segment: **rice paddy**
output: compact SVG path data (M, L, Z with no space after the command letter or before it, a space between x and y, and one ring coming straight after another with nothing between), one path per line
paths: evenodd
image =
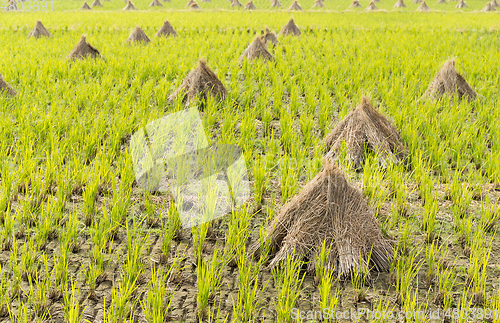
M184 1L161 2L163 7L150 8L147 1L133 1L137 11L121 12L126 2L115 0L83 13L80 1L54 1L54 12L0 12L0 73L16 93L14 97L0 91L0 322L315 322L319 321L372 322L500 322L500 261L498 234L500 188L499 31L498 13L477 12L487 3L476 0L467 1L469 9L455 9L456 1L443 4L428 2L431 12L416 12L419 5L406 0L406 8L393 10L395 2L376 2L379 12L363 12L369 1L362 0L360 9L349 9L350 0L324 1L325 7L312 9L313 0L298 2L306 10L298 12L272 8L270 1L254 0L255 12L232 7L228 1L197 2L202 10L188 10ZM354 188L361 192L385 239L393 242L395 256L390 259L387 271L377 272L369 259L355 264L347 277L338 277L336 269L328 266L331 247L327 242L317 246L315 257L294 257L295 249L276 266L269 266L273 252L266 231L287 204L322 171L328 149L323 142L333 130L364 98L397 129L406 151L401 161L386 162L382 153L366 151L359 166L352 162L347 144L337 146L334 162ZM169 99L202 58L224 86L227 93L217 99L189 100L189 105L198 107L209 144L234 144L242 148L252 187L251 198L242 206L220 218L183 230L172 192L152 192L141 189L136 181L130 148L130 137L149 123L186 107L181 99ZM472 101L445 94L437 100L423 95L447 60L455 58L455 68L477 95ZM246 48L267 29L277 35L278 44L263 43L272 59L240 59ZM71 60L67 58L83 36L99 52L101 57ZM41 20L52 37L28 38L37 20ZM300 30L300 36L279 34L291 17ZM127 40L136 26L151 40L148 44ZM154 36L167 19L178 36ZM252 257L251 248L257 244L260 252ZM287 9L293 2L280 2Z

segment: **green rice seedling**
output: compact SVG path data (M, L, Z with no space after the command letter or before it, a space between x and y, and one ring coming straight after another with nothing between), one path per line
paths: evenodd
M395 285L397 295L396 298L396 304L404 305L409 299L411 290L417 280L419 270L423 264L423 261L417 261L417 257L421 251L417 251L416 253L404 256L398 258L396 266Z
M473 239L473 234L474 236L473 230L474 218L471 216L463 219L457 218L455 220L455 229L457 237L457 241L462 247L466 256L470 254L470 250Z
M240 139L239 144L243 149L244 155L246 159L251 160L253 155L253 151L255 146L255 121L254 116L249 109L244 115L241 123L240 134ZM227 143L227 139L226 140Z
M69 246L69 240L65 237L61 237L59 245L59 254L55 257L53 270L56 272L54 272L55 278L55 282L54 286L60 286L61 290L67 286L69 275L68 269L69 263L69 255L70 251Z
M467 322L471 314L472 310L471 311L472 305L472 299L468 297L470 289L470 285L466 287L468 288L464 288L461 294L456 308L450 309L444 312L443 317L449 320L453 320L453 322L462 323Z
M428 302L424 305L420 304L419 300L418 289L418 279L416 282L415 290L413 291L408 290L405 297L404 305L401 309L401 312L404 312L406 321L419 322L428 322L427 314Z
M473 300L474 305L483 306L485 303L485 289L487 274L486 270L488 266L488 262L491 254L492 245L490 242L490 247L487 249L483 247L484 234L478 233L474 237L471 248L471 252L469 261L470 263L467 269L467 275L466 284L472 288Z
M0 247L4 250L10 250L12 246L14 238L14 226L15 216L12 216L11 211L9 206L4 214L3 227L1 227L0 236L1 240L0 240L2 243Z
M214 302L216 291L220 288L222 277L222 271L227 262L225 260L223 256L218 254L219 252L217 248L215 248L212 257L209 261L201 261L201 255L199 255L198 264L196 268L197 282L198 289L196 298L197 304L197 314L200 320L202 320L207 317L208 312L207 312L209 304Z
M4 269L0 263L0 316L4 317L8 315L9 309L8 310L9 304L9 298L8 296L9 286L8 282Z
M412 225L409 221L405 221L400 223L398 241L398 250L403 254L410 254L412 251L415 244Z
M202 223L197 226L192 227L193 244L193 248L195 255L196 258L199 262L202 258L202 254L204 250L205 246L206 239L209 229L212 225L209 223L205 222L203 223Z
M351 272L351 281L353 289L353 302L356 303L362 302L367 300L366 289L365 291L366 284L370 284L369 279L370 281L370 270L373 269L369 266L371 257L372 251L371 249L366 261L363 263L359 262L355 264L353 269ZM359 259L362 259L361 254Z
M82 315L83 311L80 311L80 304L78 298L79 290L76 286L76 282L71 281L71 291L64 287L62 293L63 295L64 303L65 321L69 323L80 323L82 320Z
M334 315L337 311L340 300L340 289L336 289L332 294L332 286L335 282L335 270L333 269L324 268L324 273L320 276L322 277L318 287L320 296L320 308L322 309L322 313L325 313L325 309L329 311L325 315L324 319L328 319L328 315L332 320Z
M135 216L133 219L133 226L131 229L128 222L126 223L127 245L127 253L125 257L125 261L122 267L123 275L123 282L125 290L130 290L143 272L144 270L144 263L142 257L143 251L150 234L143 234L140 230L141 223L136 223Z
M78 218L74 209L73 212L68 216L64 231L60 239L60 244L66 248L71 252L78 252L79 248L78 240L79 224Z
M18 308L17 315L14 314L10 308L8 308L9 310L9 317L11 322L16 323L24 323L33 322L34 318L33 313L30 309L29 300L25 300L21 298L18 298L18 304L19 302Z
M453 305L453 288L455 285L456 279L457 277L452 266L448 267L442 266L438 266L436 276L436 292L433 300L434 304L439 306L445 310L450 309Z
M295 194L298 189L297 176L296 177L297 172L297 168L295 164L295 160L290 157L286 155L281 158L280 170L281 176L281 187L282 203L284 203L291 197Z
M85 225L90 226L94 220L95 212L95 203L97 199L97 195L99 186L99 180L95 179L88 183L83 191L84 211L84 221Z
M12 280L11 283L11 293L13 298L19 295L21 289L21 285L23 273L23 268L20 262L18 262L18 256L17 251L18 245L14 237L12 237L12 242L9 259L9 263Z
M361 317L369 317L371 318L370 322L377 323L389 323L394 321L395 316L394 314L396 307L392 302L385 297L384 298L380 297L378 302L374 305L373 310L374 313L382 313L382 315L377 315L375 314L369 315L371 313L369 312L363 316L362 314ZM392 308L389 307L392 306Z
M39 255L37 253L37 249L35 248L34 237L32 236L29 240L25 240L22 248L21 257L21 263L20 265L22 269L22 276L24 280L33 279L35 275L38 270L38 259Z
M390 193L388 188L385 183L384 171L378 167L378 163L376 157L371 156L367 156L367 157L363 166L363 191L369 202L370 206L374 207L377 213L379 212L381 207L388 197Z
M496 205L495 207L491 206L490 198L486 196L481 199L481 203L479 225L481 229L488 233L491 233L495 231L495 226L500 218L500 206Z
M237 260L245 255L245 244L248 240L250 234L250 230L249 230L251 215L248 211L248 205L245 204L231 213L231 221L228 226L224 241L225 241L224 248L224 257L228 262L233 263L237 262Z
M314 120L312 115L309 115L305 113L301 113L300 118L300 125L302 134L304 141L304 145L306 149L309 148L314 147L313 145L315 141L314 124Z
M137 280L132 281L128 280L122 280L118 282L114 280L111 293L111 301L109 306L108 311L104 316L107 317L105 321L110 323L127 322L133 322L133 318L134 314L132 310L137 302L137 298L133 296L135 295L138 287L137 284Z
M273 112L272 108L268 107L270 108L265 108L262 110L262 114L261 118L262 123L263 135L265 137L267 137L272 134L270 132L271 123L273 119Z
M328 272L335 268L327 268L326 263L327 265L327 259L332 247L333 247L333 240L332 243L328 246L326 246L326 238L323 242L321 247L317 254L317 255L315 259L315 283L318 284L322 281L322 278L323 274Z
M292 309L294 308L300 293L305 276L305 273L301 273L302 261L295 259L294 254L289 254L281 266L272 269L273 280L277 290L277 296L275 300L273 300L276 313L276 320L279 322L287 322L292 320Z
M214 308L214 310L209 310L207 314L207 322L210 323L223 323L227 322L229 318L229 314L228 314L224 316L220 313L220 307L221 303L219 303L219 305L217 309L217 314Z
M433 285L437 279L437 275L439 272L439 267L441 264L442 259L444 259L444 255L446 255L446 251L442 251L443 245L439 246L437 241L433 240L430 244L426 246L426 264L427 262L426 276L427 282L429 286Z
M436 227L436 218L438 210L438 201L436 196L426 198L423 207L421 207L422 225L422 229L426 231L426 238L428 243L433 242L436 237L435 229Z
M280 121L281 141L284 151L290 153L295 139L294 131L292 127L293 121L291 112L283 108L280 112Z
M168 314L172 299L172 295L168 293L167 289L168 285L167 280L172 270L173 266L170 266L166 272L160 267L153 267L151 273L151 280L148 285L146 293L143 301L140 301L141 307L148 322L157 323L164 323L168 318Z
M254 188L255 192L254 197L254 202L257 207L262 203L262 197L267 184L268 184L269 179L266 172L267 168L267 161L264 155L261 155L256 158L253 164Z
M34 294L34 298L32 306L36 317L43 320L49 315L49 311L50 303L48 296L50 291L51 285L51 276L50 274L47 256L42 254L45 276L42 276L40 272L37 272L36 276L33 283L31 276L28 276L30 287L30 294L33 293Z
M11 196L13 192L14 177L16 174L12 168L12 167L8 161L10 158L6 157L0 165L0 178L2 179L0 189L0 223L2 222L3 212L7 210L10 204Z
M323 154L321 146L317 139L313 139L313 149L312 156L304 160L307 176L307 181L310 181L322 170L323 166Z
M264 292L269 282L269 280L259 289L258 276L263 264L263 257L256 264L247 258L245 252L240 252L237 257L238 273L238 297L233 303L233 313L235 322L255 322L259 315L263 307L262 293Z
M161 247L163 256L165 257L164 260L166 260L171 248L172 240L179 237L182 226L181 225L181 221L176 207L174 204L170 204L168 210L168 218L166 222L162 219L162 243Z

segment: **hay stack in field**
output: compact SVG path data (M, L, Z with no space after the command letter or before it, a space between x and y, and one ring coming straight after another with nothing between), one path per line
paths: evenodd
M398 0L394 6L394 8L406 8L406 5L403 0Z
M91 58L96 58L101 56L99 52L96 48L91 45L87 43L85 34L84 36L83 34L79 42L70 53L68 56L69 61L70 60L80 59Z
M195 4L195 1L194 0L190 0L187 4L186 6L189 8L194 2Z
M283 28L280 33L280 35L286 36L287 35L297 35L297 36L301 34L300 30L293 20L293 18L291 18L288 22Z
M350 272L359 268L363 270L372 267L378 271L388 271L390 261L394 256L394 249L392 241L384 237L372 210L364 199L362 193L348 183L343 173L332 161L327 159L324 163L324 169L311 180L302 190L280 209L279 213L267 229L266 234L270 242L270 255L272 259L268 267L275 267L285 262L291 256L308 261L307 270L310 274L315 272L315 261L323 245L330 249L327 258L326 268L334 269L339 277L345 278L349 277ZM254 257L258 257L260 250L257 242L250 249ZM366 264L370 258L370 265Z
M350 6L348 7L351 8L357 8L362 7L359 1L360 0L353 0Z
M316 0L313 5L313 8L321 8L325 7L322 1L320 0Z
M378 10L378 9L375 4L373 0L369 3L369 6L364 10L367 11L371 11Z
M465 2L464 0L460 0L460 1L456 6L456 8L468 8L468 6Z
M82 6L81 8L80 6L80 10L91 10L91 7L87 4L86 0Z
M417 7L417 11L428 11L431 9L426 5L425 1L422 1L422 2L418 8Z
M220 100L227 96L227 91L222 83L217 76L208 66L205 60L201 59L196 69L188 73L180 87L168 98L168 103L178 99L181 94L184 102L188 103L196 98L199 98L206 103L209 97Z
M442 97L444 93L449 93L453 98L456 94L460 101L464 96L470 101L476 98L477 94L469 85L463 76L456 71L455 66L455 60L452 59L445 62L443 67L439 70L430 84L423 97L428 97L438 99Z
M281 2L278 0L272 0L271 3L272 7L279 8L277 7L282 7Z
M154 0L150 3L149 7L152 7L163 6L158 0Z
M398 129L386 118L376 110L372 106L368 98L363 97L360 105L339 122L333 130L324 140L324 146L328 151L326 155L327 158L333 157L338 154L344 142L347 148L347 154L356 169L361 169L364 163L365 149L376 152L382 165L387 165L390 161L398 162L402 161L407 155L406 150L402 142Z
M50 37L52 36L50 32L45 28L41 21L37 21L35 25L33 30L30 33L28 37L29 38L33 37L35 38L46 37Z
M136 10L137 10L131 1L128 1L126 6L123 9L123 11Z
M130 45L134 43L144 43L146 44L150 42L150 40L149 38L143 30L138 26L136 26L132 31L129 36L125 43L128 43Z
M259 58L261 58L265 61L273 61L274 57L269 53L261 39L261 37L257 36L253 41L245 50L239 59L240 64L242 63L245 58L251 60Z
M422 3L422 0L413 0L414 5L415 4Z
M257 7L252 3L254 2L250 1L245 5L244 9L249 10L257 10Z
M261 39L263 43L267 46L270 43L272 47L273 46L277 45L279 42L277 38L275 33L272 32L266 27L264 35L261 36Z
M496 10L493 5L489 2L488 2L485 7L480 11L485 12L489 12L496 11Z
M500 6L496 0L493 0L490 2L493 7L495 7L495 8Z
M166 37L168 36L172 36L176 37L177 35L176 31L175 31L170 23L166 20L162 26L155 35L156 37L160 37L162 36Z
M103 6L99 0L94 0L94 1L91 6L94 7L103 7Z
M292 4L288 9L289 10L298 10L300 11L304 9L297 3L297 0L295 0Z
M17 95L17 93L15 89L7 82L6 82L1 74L0 75L0 94L5 94L11 97L13 97Z
M439 0L435 3L440 4L447 4L446 0Z
M192 1L191 5L188 7L192 10L201 10L202 8L194 1Z
M231 6L234 7L242 7L242 4L237 0L233 0Z

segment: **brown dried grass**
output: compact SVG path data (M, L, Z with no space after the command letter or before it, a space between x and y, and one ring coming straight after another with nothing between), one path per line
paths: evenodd
M273 61L274 57L271 55L262 41L260 36L257 36L253 41L245 50L239 59L240 64L242 63L245 58L251 60L259 58L261 58L265 61Z
M163 36L167 37L168 36L172 36L176 37L177 35L177 33L169 22L170 21L165 21L161 28L158 31L155 35L155 36L159 37Z
M69 61L70 60L80 59L91 58L95 58L100 57L100 53L99 52L96 48L91 45L87 43L85 34L84 36L83 34L79 42L70 53L68 56Z
M50 37L52 36L50 32L45 28L41 21L37 21L35 25L33 30L30 33L28 37L29 38L33 37L35 38L46 37Z
M126 43L128 43L130 45L134 43L144 43L146 44L150 42L151 41L144 31L138 26L136 26L132 31L131 33L126 41Z
M470 101L476 98L477 94L469 85L463 76L456 71L455 66L455 60L452 59L445 62L443 67L439 70L430 84L423 97L429 97L437 99L441 98L446 93L450 94L453 98L456 94L460 101L464 96Z
M213 98L217 100L221 100L227 95L227 91L222 83L217 76L208 66L205 60L201 59L196 69L188 73L180 87L168 98L168 103L178 99L182 96L183 101L188 103L197 98L200 98L202 102L206 102L209 98Z
M272 258L269 267L276 267L293 254L300 259L305 259L309 260L307 271L314 272L315 266L315 260L324 242L326 246L332 246L328 254L326 266L336 270L339 277L347 277L351 271L357 268L364 269L372 266L379 271L385 271L389 269L389 263L394 255L394 248L391 240L384 238L373 212L364 199L362 193L349 184L343 173L331 160L325 159L324 169L305 186L302 191L282 207L279 213L265 232L270 240L270 254ZM254 257L259 254L259 247L255 243L251 248ZM366 266L369 257L371 266Z
M6 82L1 74L0 75L0 94L5 94L11 97L13 97L17 95L17 93L15 89L7 82Z
M400 136L399 131L391 122L376 110L372 106L367 97L363 97L360 105L339 122L330 134L324 139L324 145L328 151L326 157L333 157L338 154L344 141L348 151L348 156L356 169L361 169L364 163L365 149L376 152L383 166L392 161L398 162L403 160L408 155Z
M280 33L280 34L284 36L289 35L297 35L297 36L301 34L300 30L293 20L293 18L291 18L288 22L283 28Z

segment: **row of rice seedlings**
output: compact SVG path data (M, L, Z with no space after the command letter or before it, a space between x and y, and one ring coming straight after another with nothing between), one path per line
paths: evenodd
M293 250L287 257L280 266L272 268L272 272L274 284L277 291L276 297L273 301L276 314L276 318L277 322L288 322L292 320L292 309L297 307L297 301L301 292L305 274L300 270L303 264L303 262L295 257Z
M265 255L266 250L262 250L260 261L254 263L247 255L243 246L243 250L237 253L236 260L238 268L238 296L236 300L233 300L233 317L235 322L255 322L262 316L260 316L263 306L263 301L262 294L265 290L269 281L265 282L262 287L259 287L259 282L258 277L266 258Z
M197 287L198 287L196 299L197 309L197 315L201 321L207 318L209 305L215 303L215 296L216 292L220 287L222 280L223 270L227 263L223 253L219 254L220 252L216 246L211 259L201 261L201 255L198 255L197 268L196 266Z
M415 249L412 253L395 258L392 262L391 267L394 269L391 269L393 283L396 289L396 303L405 307L407 302L411 301L411 293L412 289L418 281L418 273L424 261L416 261L420 251Z
M70 323L78 323L82 322L83 311L80 310L79 293L79 289L77 286L77 282L71 280L71 285L70 283L71 288L63 288L62 294L64 302L64 306L63 307L65 315L65 322Z
M175 264L173 264L166 269L160 266L153 266L151 270L151 279L148 284L146 293L144 299L140 303L142 310L147 321L154 323L163 323L169 319L169 312L173 296L173 293L168 290L169 286L168 279L173 271Z
M467 275L466 284L468 288L471 288L473 304L477 306L485 306L487 273L486 271L490 257L492 246L492 241L490 241L490 246L486 249L483 245L484 233L479 233L474 236L471 248L469 263L469 267L467 269Z
M164 221L162 216L162 228L161 245L163 262L167 260L170 253L173 239L175 239L179 237L181 229L182 229L181 222L177 208L174 204L170 204L167 213L167 221Z

